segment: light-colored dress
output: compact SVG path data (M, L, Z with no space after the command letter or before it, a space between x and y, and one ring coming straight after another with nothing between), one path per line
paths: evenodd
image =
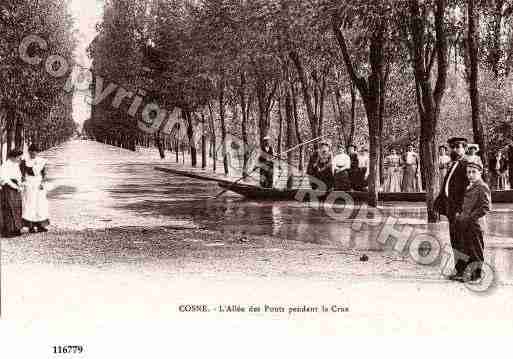
M385 181L383 187L384 192L401 192L402 172L401 163L401 159L400 155L390 155L385 158L385 164L384 162L385 167L386 175Z
M22 197L23 205L23 213L22 217L25 222L29 222L28 225L48 225L49 223L47 192L46 188L43 185L43 189L40 188L43 178L43 173L45 170L46 160L37 156L35 159L28 159L24 161L24 167L22 164L22 171L24 175L25 187Z
M402 192L419 192L421 187L419 181L419 159L418 155L414 152L407 152L404 156L404 170L401 188L402 188Z
M439 157L439 175L440 175L439 179L440 187L440 191L443 187L444 181L451 163L451 159L449 155L444 155Z

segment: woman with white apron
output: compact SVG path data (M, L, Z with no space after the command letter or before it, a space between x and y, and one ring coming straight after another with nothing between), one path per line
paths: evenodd
M30 156L20 164L21 169L24 181L25 187L22 198L23 207L22 216L24 223L31 233L35 233L37 228L39 232L46 232L49 222L47 192L44 183L46 180L46 160L38 156L39 149L35 145L31 145L28 150Z

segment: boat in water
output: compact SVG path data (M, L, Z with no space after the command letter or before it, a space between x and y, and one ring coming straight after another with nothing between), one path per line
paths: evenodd
M338 201L348 202L350 198L354 202L363 202L367 201L368 195L368 191L323 191L304 188L287 189L263 188L256 185L232 181L201 173L162 167L154 167L157 170L196 179L215 182L226 191L231 191L252 200L279 201L314 201L318 200L322 201L326 200L335 202ZM414 192L410 193L402 192L378 192L378 200L382 202L426 202L426 192ZM513 190L506 190L502 191L492 191L492 203L513 203Z

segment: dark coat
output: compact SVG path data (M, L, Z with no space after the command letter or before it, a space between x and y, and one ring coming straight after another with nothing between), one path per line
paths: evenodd
M462 212L464 198L466 189L469 183L466 174L466 167L467 161L463 158L452 163L451 164L444 179L443 185L440 189L440 193L435 202L435 209L441 214L446 216L451 220L457 213ZM445 190L449 176L452 170L452 166L457 165L458 165L448 183L448 196L446 195Z

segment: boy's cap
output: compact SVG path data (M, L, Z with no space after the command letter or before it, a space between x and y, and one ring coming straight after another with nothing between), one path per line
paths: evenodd
M483 170L483 166L478 162L474 161L470 161L467 163L467 167L472 167L478 169L481 173Z

